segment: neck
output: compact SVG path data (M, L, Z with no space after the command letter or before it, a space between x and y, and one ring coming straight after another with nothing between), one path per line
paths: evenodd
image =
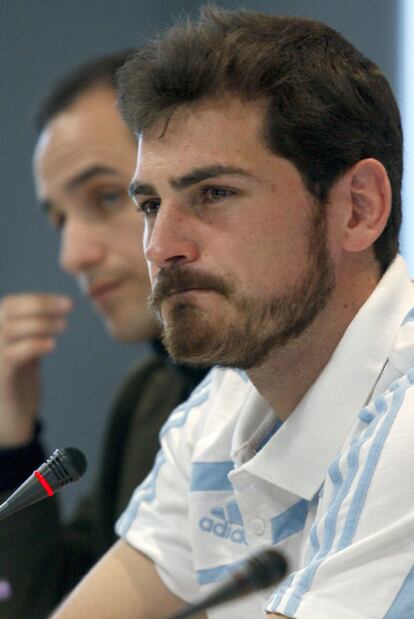
M367 275L364 285L348 285L343 294L338 291L339 282L327 305L310 326L300 336L283 347L272 352L270 356L259 366L250 369L248 373L251 380L261 394L269 403L282 421L287 419L297 406L308 390L317 379L338 345L346 329L378 283L377 274Z

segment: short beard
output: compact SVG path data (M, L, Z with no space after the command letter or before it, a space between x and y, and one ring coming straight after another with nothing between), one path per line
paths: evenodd
M150 306L160 319L160 309L162 301L171 291L195 287L211 289L226 297L238 316L237 320L228 325L224 316L212 316L197 306L187 303L177 303L172 307L168 324L163 324L163 341L171 356L178 361L200 366L216 365L246 369L260 366L274 350L281 348L302 334L325 307L335 286L335 276L333 264L328 251L325 210L322 204L317 204L312 218L309 239L309 264L306 271L284 294L266 299L249 297L239 294L229 283L209 275L191 272L180 266L175 266L159 274L159 280L150 299Z

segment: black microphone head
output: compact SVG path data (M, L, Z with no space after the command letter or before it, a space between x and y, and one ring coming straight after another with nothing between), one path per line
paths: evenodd
M269 548L258 553L252 556L248 559L243 567L243 571L248 578L251 584L252 590L259 590L270 586L284 577L288 568L287 562L284 556L273 548Z
M168 619L186 619L201 611L243 596L268 587L277 583L286 575L288 567L286 559L277 551L273 548L268 548L248 557L245 561L241 562L235 570L230 572L230 576L217 586L215 590L202 598L197 602L187 605L177 613Z
M39 474L40 472L55 491L56 491L70 483L79 480L85 472L87 467L87 462L83 453L78 449L74 447L70 447L62 449L56 449L53 453L39 469Z
M87 462L85 457L79 449L73 447L69 447L64 449L56 449L50 457L4 502L0 506L0 521L7 517L11 514L49 496L52 496L68 484L79 480L85 472L87 467Z
M69 447L59 450L65 459L69 466L73 467L74 471L76 471L78 475L78 479L82 477L86 471L87 467L87 461L85 456L78 448L72 447Z

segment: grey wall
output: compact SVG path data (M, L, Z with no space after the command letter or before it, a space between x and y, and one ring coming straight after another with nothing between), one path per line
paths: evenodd
M90 465L85 481L64 493L64 508L69 512L77 496L92 482L99 450L98 446L110 396L130 362L141 350L111 342L70 279L60 272L56 263L58 240L54 232L49 229L34 200L31 176L31 158L34 142L31 120L36 102L61 73L95 55L139 44L147 36L168 25L173 18L184 11L195 12L200 2L188 0L36 0L3 0L0 14L1 78L2 90L0 109L1 163L0 252L0 296L10 292L41 290L68 293L75 299L76 305L67 333L61 337L57 350L44 364L45 387L43 409L46 441L50 449L72 445L79 446L87 454ZM340 31L382 67L394 86L398 85L397 56L397 17L398 3L384 0L246 0L242 6L250 9L307 16L325 21ZM236 2L217 1L218 6L238 6Z

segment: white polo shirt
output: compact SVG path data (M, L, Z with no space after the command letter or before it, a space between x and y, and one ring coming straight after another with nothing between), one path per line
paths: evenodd
M161 431L162 447L151 474L135 492L128 507L116 526L119 534L153 560L165 585L186 601L193 601L213 588L233 566L258 548L273 545L289 559L289 576L278 586L208 611L211 618L260 619L266 610L298 619L413 619L414 607L414 370L414 293L405 264L399 256L349 326L326 367L287 421L282 424L242 371L214 369L186 402L175 410Z

